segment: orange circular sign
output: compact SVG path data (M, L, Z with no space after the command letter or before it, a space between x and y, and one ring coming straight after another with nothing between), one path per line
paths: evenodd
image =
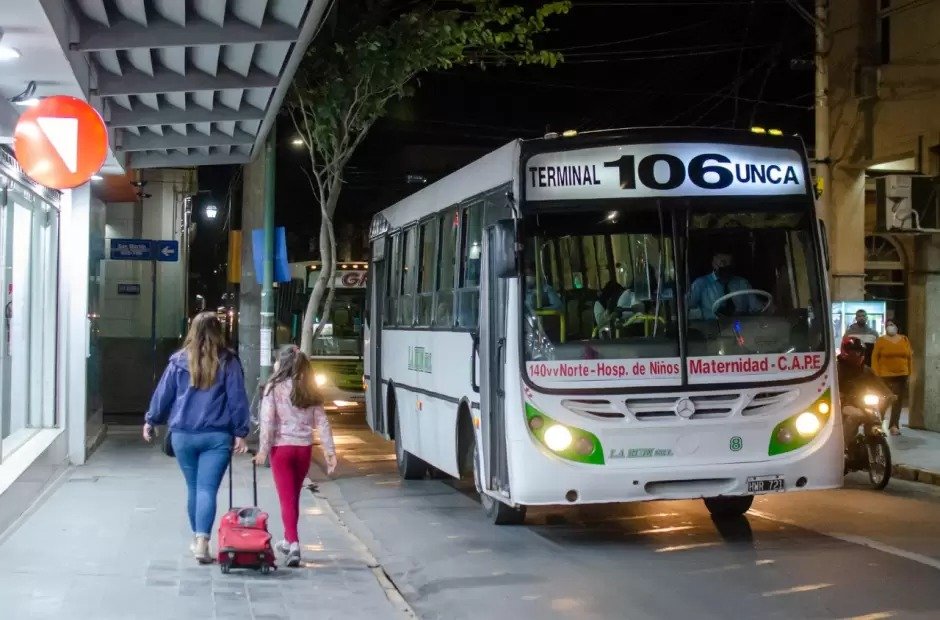
M108 142L107 128L99 113L87 103L77 98L66 96L56 96L43 99L37 106L26 111L20 116L14 132L14 153L20 165L29 177L46 187L58 189L70 189L83 184L99 171L107 156Z

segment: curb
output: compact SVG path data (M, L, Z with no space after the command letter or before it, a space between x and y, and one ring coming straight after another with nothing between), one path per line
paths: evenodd
M351 525L350 521L356 521L355 514L334 507L333 502L338 497L346 505L338 484L327 476L325 480L315 481L321 489L313 494L317 499L319 505L323 506L333 519L347 534L353 541L357 551L362 556L391 605L395 607L401 617L409 620L418 618L417 614L405 598L402 592L372 551L367 543ZM313 465L326 476L317 462Z
M897 479L928 484L936 486L940 486L940 472L936 472L920 468L902 464L896 464L892 466L892 476Z

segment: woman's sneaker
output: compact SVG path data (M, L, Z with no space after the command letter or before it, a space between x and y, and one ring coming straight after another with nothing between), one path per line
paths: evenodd
M275 548L277 551L286 556L290 553L290 545L287 541L282 539L282 540L276 543Z
M290 544L289 549L287 554L287 558L286 565L289 567L298 567L301 562L301 555L300 550L299 543L295 542Z
M202 564L207 564L212 562L212 558L209 549L209 541L207 537L203 536L197 536L194 543L193 555L198 562Z

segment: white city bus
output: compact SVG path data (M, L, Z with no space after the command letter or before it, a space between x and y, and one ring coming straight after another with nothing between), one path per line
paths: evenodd
M364 318L366 302L366 285L368 278L368 262L353 261L338 264L334 276L334 296L330 319L314 342L311 358L317 385L324 398L327 411L349 412L361 411L364 403L363 372ZM295 277L305 280L307 296L311 292L321 274L322 266L318 260L292 264Z
M715 516L740 515L750 507L754 494L839 487L842 480L843 451L829 320L825 234L817 218L804 146L799 139L738 132L686 129L642 129L513 142L375 215L371 231L372 263L366 336L367 413L372 430L395 440L399 470L404 479L422 476L431 468L475 481L487 517L498 524L522 522L526 506L700 498Z

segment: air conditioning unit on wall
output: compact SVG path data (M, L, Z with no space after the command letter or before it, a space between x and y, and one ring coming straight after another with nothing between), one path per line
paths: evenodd
M940 191L940 179L922 175L898 174L876 178L877 226L878 232L913 233L931 233L940 232Z

